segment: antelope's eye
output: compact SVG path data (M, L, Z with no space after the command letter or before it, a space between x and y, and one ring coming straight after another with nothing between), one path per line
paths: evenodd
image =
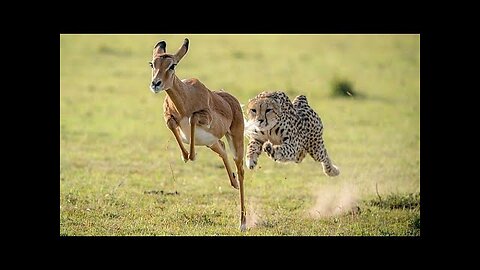
M266 113L268 113L273 110L271 109L266 109Z
M256 109L252 109L250 110L252 113L256 113Z
M169 68L169 70L174 70L176 65L177 64L172 64Z
M149 62L150 67L153 68L153 63L151 62Z

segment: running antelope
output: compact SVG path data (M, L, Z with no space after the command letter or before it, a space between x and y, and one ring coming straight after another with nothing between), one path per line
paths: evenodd
M182 153L182 157L185 162L189 160L194 161L196 156L194 145L205 145L221 157L231 184L236 189L240 189L241 215L241 222L240 229L245 232L246 226L246 215L244 203L244 187L243 183L244 177L243 161L244 145L244 121L241 107L237 99L229 93L222 91L211 91L196 78L180 80L175 74L175 67L189 50L189 40L185 38L184 43L175 54L166 54L166 41L160 41L154 46L151 64L152 74L150 89L156 94L164 90L166 94L164 102L164 117L167 127L171 130ZM233 173L228 161L225 145L220 139L225 136L230 147L237 169L237 174ZM183 143L190 144L189 151L185 149Z

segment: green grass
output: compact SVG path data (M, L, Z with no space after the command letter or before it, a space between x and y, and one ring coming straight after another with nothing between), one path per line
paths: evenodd
M60 35L60 105L61 109L60 194L60 235L312 235L316 236L355 235L420 235L420 169L419 148L420 142L419 35L196 35ZM324 137L329 154L341 171L340 177L328 178L323 174L321 166L308 157L300 164L278 164L262 155L255 171L246 171L245 189L249 229L245 234L239 231L239 194L231 187L219 156L204 147L197 147L197 161L184 164L172 135L165 125L162 107L165 93L154 94L148 89L151 73L148 63L151 59L152 48L161 38L167 41L167 51L173 53L180 47L185 36L190 39L190 50L176 68L178 78L196 77L212 90L224 89L235 95L243 105L259 92L267 90L284 90L292 99L299 94L306 95L310 104L319 114L325 126ZM348 81L361 98L355 96L333 97L331 93L336 77Z

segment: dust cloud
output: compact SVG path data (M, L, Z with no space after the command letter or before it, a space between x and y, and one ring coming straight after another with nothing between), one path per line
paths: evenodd
M315 218L320 218L336 216L348 213L355 213L359 210L358 205L359 198L358 193L353 186L346 185L340 186L332 186L323 186L317 189L314 193L316 200L315 204L308 212L309 216Z
M252 201L248 203L247 210L247 217L246 215L247 221L247 227L248 229L256 227L260 222L259 211L258 213L257 205L255 201Z

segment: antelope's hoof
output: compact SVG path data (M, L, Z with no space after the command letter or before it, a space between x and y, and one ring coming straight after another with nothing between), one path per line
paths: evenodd
M182 155L182 159L186 164L188 162L189 158L189 157L188 153Z
M236 189L238 190L239 189L239 185L237 180L233 180L235 181L231 182L231 186Z
M232 178L230 179L232 187L236 189L239 189L239 184L237 179L235 173L232 173Z
M188 159L192 161L195 161L196 157L196 153L191 153L188 155Z
M240 226L240 228L241 232L245 232L246 230L246 223L242 223Z

